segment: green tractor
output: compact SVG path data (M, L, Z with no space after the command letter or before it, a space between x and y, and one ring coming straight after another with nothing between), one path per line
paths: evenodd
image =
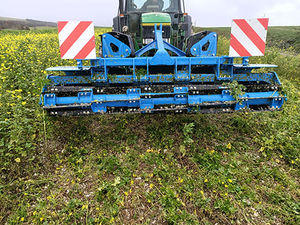
M139 49L152 42L155 38L154 27L156 23L158 25L163 24L163 39L178 48L183 49L186 39L191 36L192 30L192 22L191 17L185 11L185 5L184 0L119 0L119 5L118 16L113 19L113 31L129 35L134 41L134 49Z

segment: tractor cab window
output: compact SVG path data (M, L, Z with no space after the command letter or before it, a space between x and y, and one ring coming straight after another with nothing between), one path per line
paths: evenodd
M129 0L127 1L128 5L127 8L129 12L178 12L178 0Z

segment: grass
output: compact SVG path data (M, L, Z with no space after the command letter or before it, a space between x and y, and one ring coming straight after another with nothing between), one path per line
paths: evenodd
M57 34L53 31L42 30L40 31L4 32L0 33L0 145L0 224L217 224L300 224L299 156L300 142L299 78L300 56L282 55L280 48L268 47L266 56L262 58L251 58L252 62L263 63L274 63L280 65L277 70L289 99L282 112L249 114L245 113L222 115L125 115L72 118L53 118L45 116L38 103L41 89L45 81L44 68L52 66L68 64L75 62L59 60ZM228 51L229 41L223 37L219 37L219 54L224 54ZM96 29L97 36L104 29Z

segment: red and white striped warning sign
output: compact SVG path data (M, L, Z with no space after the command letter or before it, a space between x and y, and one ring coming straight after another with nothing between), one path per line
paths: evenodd
M58 24L59 40L61 56L62 59L96 59L95 39L94 30L94 26L93 22L87 21L59 21Z
M230 49L229 56L236 57L259 56L263 56L265 52L265 47L268 27L269 19L267 18L260 18L258 19L239 19L233 20L231 31L231 36Z

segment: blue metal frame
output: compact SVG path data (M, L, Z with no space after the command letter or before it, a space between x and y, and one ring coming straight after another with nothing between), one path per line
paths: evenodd
M217 33L213 32L206 36L194 45L192 46L191 51L190 49L192 55L195 56L199 57L202 56L216 56L217 52L217 40L218 38ZM203 50L203 47L207 44L209 44L207 50Z
M49 71L59 71L64 73L61 75L50 75L47 77L51 82L52 85L83 85L106 86L110 84L132 84L136 85L167 84L176 84L182 87L175 87L173 92L169 93L143 93L140 88L132 89L128 89L126 94L105 94L99 95L93 93L93 89L89 90L85 89L79 92L77 96L67 97L59 97L54 94L44 94L43 99L44 107L50 109L54 107L79 107L83 105L89 107L94 112L98 112L102 113L107 112L107 107L123 107L138 108L142 113L160 106L172 105L181 106L188 106L190 111L195 106L199 107L199 110L207 104L213 103L218 107L225 107L229 105L233 105L235 110L239 110L256 105L266 105L273 109L280 109L286 99L278 90L263 92L256 92L246 93L240 97L241 101L238 101L232 97L230 90L223 90L222 94L212 95L189 95L189 88L184 85L230 82L235 80L239 82L261 82L277 86L281 85L279 78L275 72L265 73L251 73L254 69L278 67L275 65L250 65L248 57L244 57L241 64L234 64L234 58L226 56L215 56L217 49L217 37L216 33L211 33L193 46L190 53L195 57L187 57L186 53L164 41L162 37L162 24L158 29L155 25L155 40L143 48L137 51L134 58L128 58L132 52L129 47L109 34L104 34L102 43L103 47L103 58L98 58L94 60L90 60L90 66L83 66L83 60L78 60L77 67L58 67L46 69ZM172 74L150 74L150 68L154 66L166 66L174 68ZM133 74L121 74L110 76L108 71L113 67L124 67L131 68ZM214 69L214 73L210 74L198 74L192 73L194 67L198 66L209 66ZM153 57L142 56L153 50L157 51ZM137 75L139 68L146 68L145 73ZM118 51L112 51L112 44L118 47ZM203 51L203 47L207 43L209 43L207 51ZM177 56L170 56L170 52Z
M127 45L115 38L110 34L103 34L102 37L102 54L104 58L114 58L127 57L131 55L131 49Z

